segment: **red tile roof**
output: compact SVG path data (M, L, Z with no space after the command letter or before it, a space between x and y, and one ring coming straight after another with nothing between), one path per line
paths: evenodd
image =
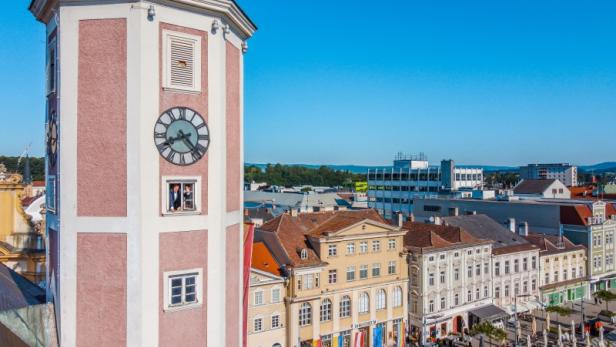
M462 228L451 226L430 224L415 222L405 222L402 228L409 230L404 237L404 244L407 249L420 248L422 252L425 250L432 250L446 248L462 247L475 245L492 243L492 241L479 239L474 237Z
M572 243L569 239L564 236L562 238L562 247L557 247L560 242L560 236L556 235L552 235L536 233L529 233L529 235L525 237L528 241L534 244L539 247L541 253L552 254L559 253L568 252L576 250L584 250L587 248L583 245L577 245Z
M592 206L585 204L579 204L575 205L564 205L560 206L560 219L562 224L586 226L588 225L588 218L593 216L592 211ZM616 215L616 210L615 206L611 203L606 203L606 218L610 218L611 216Z
M253 249L251 261L251 267L262 271L270 273L277 276L283 276L280 270L280 266L273 256L271 252L263 242L255 242L253 245Z
M259 229L265 232L273 233L277 242L279 242L292 266L298 267L307 266L316 266L324 263L319 257L308 241L309 236L317 237L327 235L330 233L339 231L347 227L365 220L370 220L387 225L387 221L380 216L376 210L370 209L364 210L338 211L332 211L313 213L303 213L296 216L292 216L288 214L283 214L263 224ZM301 250L306 248L307 254L306 259L301 259Z
M35 187L45 187L45 181L34 181L33 180L32 185Z

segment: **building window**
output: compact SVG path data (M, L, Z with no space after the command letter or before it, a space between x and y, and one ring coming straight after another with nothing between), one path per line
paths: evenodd
M536 280L534 279L532 279L531 284L531 290L534 292L536 289Z
M475 272L476 276L480 276L481 274L481 265L479 264L476 265L476 270Z
M331 284L335 284L337 281L337 270L329 270L328 277L328 283Z
M495 298L500 298L500 287L496 286L498 287L495 287L494 292Z
M395 250L396 248L396 240L394 239L389 239L388 242L388 249L391 250Z
M477 288L475 290L475 299L478 300L480 299L480 290L481 289Z
M489 265L488 263L484 263L484 274L487 274L485 275L489 274Z
M567 270L565 268L563 271L563 281L566 281L568 278Z
M302 284L302 277L303 276L299 275L297 277L297 288L298 290L302 290L303 289Z
M320 285L320 275L319 273L315 273L314 276L315 284L315 288L318 288Z
M166 272L164 274L164 284L165 310L171 310L195 306L200 306L202 301L202 269L191 269L193 270Z
M467 302L471 302L472 300L472 292L469 290L468 289L467 296Z
M359 303L358 312L361 314L369 312L369 295L366 293L364 292L360 294L359 299Z
M524 294L528 293L528 283L529 282L525 281L523 283L523 292Z
M255 332L259 332L263 330L262 318L255 318L254 321L254 330Z
M440 254L439 258L440 260L444 260L446 256L445 254Z
M504 290L504 297L509 297L509 285L505 285Z
M361 265L360 268L360 279L366 279L368 276L368 265Z
M353 266L349 267L347 267L346 274L346 280L349 281L354 281L355 279L355 267Z
M307 289L312 289L313 287L313 278L312 274L308 274L303 276L304 278L304 288Z
M579 276L581 277L585 276L584 275L583 267L579 267Z
M372 241L372 251L375 252L379 252L380 250L380 241L376 240L374 241Z
M429 274L428 282L429 286L434 286L435 282L434 284L434 274L432 273Z
M388 274L390 274L391 275L396 273L396 262L394 261L390 261L388 264Z
M572 268L572 279L577 278L576 275L576 269L574 268Z
M460 305L459 304L459 295L457 292L454 296L454 306Z
M401 307L402 305L402 288L400 287L395 287L393 291L393 298L392 303L393 307Z
M351 301L350 297L345 295L340 302L340 317L343 318L350 317L351 315Z
M505 261L505 267L504 272L505 274L509 274L509 261L507 261L509 260Z
M168 89L193 92L201 92L201 37L198 36L164 30L163 32L164 48L163 71L163 88Z
M440 273L440 283L443 284L445 283L445 273L446 272L442 271Z
M264 295L263 291L258 291L254 292L254 305L256 306L265 304L264 303Z
M515 283L514 284L514 295L517 296L519 295L519 283L517 282Z
M330 299L324 299L321 304L320 309L320 321L324 322L325 321L330 321L332 318L332 304Z
M459 270L460 269L456 268L454 270L454 280L457 281L459 280Z
M500 262L495 262L494 268L494 272L495 276L500 276Z
M361 242L360 243L360 253L366 253L368 249L368 245L367 241L363 241Z
M276 315L278 314L271 316L271 326L274 330L274 328L279 328L280 326L280 315Z
M533 270L535 270L537 266L536 256L533 256L531 259L531 266Z
M328 255L329 257L333 257L337 255L337 246L335 245L328 245Z
M434 300L430 300L429 303L429 307L428 309L430 313L434 312Z
M523 265L522 267L523 271L527 271L528 269L528 260L527 258L523 258Z
M372 265L372 277L376 277L380 276L380 264L376 263Z
M472 278L472 266L468 266L467 271L467 276L468 278Z
M164 185L166 192L164 202L163 201L165 214L191 213L200 212L198 203L200 200L200 177L188 177L184 178L178 177L163 177Z
M308 303L304 303L300 306L299 315L299 322L300 326L303 326L308 325L312 323L312 314L311 305Z
M306 260L308 256L307 249L301 249L300 253L300 257L302 260Z
M559 281L558 277L559 279L558 273L559 272L555 271L553 276L554 280L554 282L558 282Z
M382 310L386 308L386 294L384 289L381 289L377 291L376 297L376 301L375 306L376 306L376 310Z
M347 243L346 247L347 251L347 255L348 254L350 255L355 253L355 244L353 243Z
M550 279L549 274L550 273L546 272L544 278L545 276L544 280L544 284L548 284L550 283Z
M488 287L486 286L484 286L484 297L488 297Z
M514 273L518 273L519 271L519 261L520 260L516 259L514 261Z

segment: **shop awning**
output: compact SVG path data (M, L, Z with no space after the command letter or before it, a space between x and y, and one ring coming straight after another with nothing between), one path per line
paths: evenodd
M480 320L485 321L489 321L491 322L500 319L506 318L510 315L506 311L492 304L489 304L476 309L470 310L469 313L475 316Z

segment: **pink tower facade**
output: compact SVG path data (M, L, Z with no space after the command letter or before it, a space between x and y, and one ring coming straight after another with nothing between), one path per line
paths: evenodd
M48 299L54 302L61 346L242 346L242 289L243 75L243 54L256 27L233 0L89 1L33 0L29 10L47 27L47 199Z

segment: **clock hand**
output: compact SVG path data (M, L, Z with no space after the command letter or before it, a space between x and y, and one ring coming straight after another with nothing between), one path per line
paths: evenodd
M186 145L189 149L191 151L192 151L196 148L195 147L187 138L188 137L184 137L183 139L182 137L182 140Z

